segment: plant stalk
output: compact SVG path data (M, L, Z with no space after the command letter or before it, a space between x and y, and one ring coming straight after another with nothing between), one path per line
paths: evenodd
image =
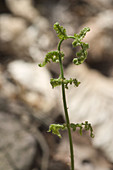
M67 104L66 100L65 89L63 81L62 84L62 91L63 103L65 115L67 126L69 141L70 145L70 149L71 161L71 170L74 170L74 154L73 147L72 136L71 132L70 123L68 112ZM62 60L60 54L60 49L61 43L62 43L64 39L61 39L58 45L59 56L60 70L61 74L61 78L64 79L64 75L63 68Z

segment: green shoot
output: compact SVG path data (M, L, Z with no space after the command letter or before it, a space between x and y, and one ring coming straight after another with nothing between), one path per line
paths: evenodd
M82 42L83 38L87 35L85 34L91 30L87 27L81 30L79 34L74 34L74 36L68 36L66 32L66 29L59 25L58 21L57 23L54 24L54 29L56 32L60 40L58 44L57 49L56 51L52 51L47 53L44 62L38 66L42 67L51 62L51 61L54 62L59 63L60 67L60 73L59 78L51 78L50 83L52 87L53 88L57 86L62 86L62 94L64 111L65 115L66 123L61 125L59 124L51 124L49 127L48 133L49 132L51 132L61 138L60 130L67 130L68 132L70 148L71 162L71 170L74 170L74 155L72 138L71 129L75 132L78 127L79 129L80 135L82 135L83 129L88 130L90 131L90 135L93 139L94 136L93 131L93 129L90 123L87 122L89 121L85 121L85 123L70 123L66 100L65 89L68 89L68 84L72 85L72 84L76 87L78 87L80 83L76 78L70 78L69 80L64 77L63 64L64 57L64 53L60 50L62 42L65 40L69 39L73 39L72 45L74 46L72 47L78 47L78 46L82 49L76 53L76 57L73 59L73 63L76 65L80 65L81 64L86 60L87 56L87 50L89 47L88 43Z

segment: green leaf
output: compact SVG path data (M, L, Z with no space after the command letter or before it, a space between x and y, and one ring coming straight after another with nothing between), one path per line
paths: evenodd
M57 87L55 86L60 86L62 83L62 79L60 78L57 79L51 78L50 81L51 86L52 84L52 88Z
M43 63L38 65L41 67L42 67L46 65L48 63L50 63L50 59L52 62L57 62L55 63L59 62L59 54L62 60L64 59L64 53L62 52L60 52L56 50L57 51L51 51L47 53Z
M82 28L84 29L80 31L80 34L74 34L75 39L74 40L72 43L73 47L75 47L80 46L81 48L81 50L80 51L76 53L77 58L74 58L73 61L74 64L77 65L81 64L86 60L87 56L87 50L89 47L88 43L85 43L81 41L85 36L88 31L90 31L90 30L87 26L86 28Z
M72 123L71 122L70 127L74 130L72 131L76 131L76 126L77 128L76 124Z
M85 130L89 130L89 126L88 121L85 121Z
M71 123L70 126L73 130L73 131L77 131L76 130L78 126L79 130L80 135L82 135L83 128L85 128L86 132L88 130L90 130L90 135L93 139L94 138L93 129L90 123L87 122L89 121L85 121L85 123L81 123L77 124L79 123L74 124L76 123Z
M59 38L62 39L67 39L66 29L65 28L64 29L62 25L61 27L57 21L54 25L54 29L56 30L56 34L57 33Z
M66 130L67 128L65 124L62 125L58 124L51 124L49 127L48 133L49 132L53 131L51 132L56 135L60 138L61 138L61 135L59 131L62 130Z
M85 121L85 123L78 123L74 124L76 123L71 123L70 126L74 132L75 131L76 131L77 128L79 128L79 132L81 136L84 128L86 130L88 131L89 129L90 133L90 135L93 139L94 138L93 129L90 123L87 122L89 121ZM63 125L57 124L51 124L49 127L48 133L49 132L51 132L61 138L60 130L66 130L67 128L67 124L61 124Z
M53 88L57 86L62 85L62 82L64 84L66 89L68 89L68 84L70 84L70 86L73 82L74 86L78 87L80 83L77 79L73 79L71 78L68 80L64 78L65 79L63 79L59 77L58 79L51 78L50 83L52 85L52 89Z
M78 52L77 51L76 56L78 57L73 59L73 63L76 65L79 65L83 63L87 58L87 50L89 47L90 46L86 43L82 42L80 42L80 45L82 49Z
M84 37L85 37L86 33L90 31L90 28L88 27L83 28L80 32L79 37L81 41Z
M75 86L78 87L80 83L77 79L74 79L72 80Z
M87 57L84 55L79 56L81 57L75 58L73 59L73 63L76 65L80 65L81 64L85 61ZM77 53L77 55L78 55L78 54Z
M81 41L80 43L79 39L75 38L73 42L72 43L73 47L81 46Z

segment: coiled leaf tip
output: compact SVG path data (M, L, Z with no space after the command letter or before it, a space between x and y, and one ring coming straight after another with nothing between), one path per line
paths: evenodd
M56 34L57 33L59 38L62 39L67 39L66 29L65 28L64 29L62 25L61 27L57 21L54 25L54 29L56 30Z
M63 61L64 55L64 53L62 52L60 52L56 50L57 51L51 51L47 53L43 63L38 65L41 67L42 67L46 65L48 63L50 63L50 59L52 62L57 62L55 63L59 62L59 54L61 58Z

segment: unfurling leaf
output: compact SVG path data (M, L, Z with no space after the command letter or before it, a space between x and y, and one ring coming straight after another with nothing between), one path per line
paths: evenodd
M84 128L86 130L88 131L89 129L90 133L90 135L93 139L94 137L93 130L91 124L87 122L89 121L85 121L85 123L78 123L74 124L76 123L71 123L69 126L71 127L73 131L76 131L77 128L79 128L79 132L81 136ZM67 124L61 124L63 125L59 124L51 124L49 127L48 133L49 132L51 132L61 138L60 130L66 130L67 128Z
M93 139L94 138L93 129L90 123L87 122L89 121L85 121L85 123L79 123L81 124L75 123L77 124L71 123L70 126L73 130L74 131L76 131L77 126L79 128L79 132L81 136L82 134L82 129L85 128L85 130L90 130L90 135Z
M59 77L60 78L56 79L51 78L50 83L52 85L52 89L53 88L62 84L63 83L65 88L68 89L68 84L70 84L70 86L73 82L74 86L78 87L80 83L77 79L73 79L71 78L68 80L64 78L65 79L63 79Z
M85 37L86 33L90 31L90 28L88 27L83 28L80 32L79 37L81 41L84 37Z
M80 51L76 53L77 58L74 58L73 61L74 64L77 65L81 64L86 60L87 56L87 50L89 47L88 43L85 43L81 41L85 36L88 31L89 31L91 30L87 27L85 28L82 30L81 30L80 34L74 34L75 39L74 40L72 43L73 47L75 47L80 46L81 48L81 50Z
M48 133L49 132L51 132L56 135L60 138L61 138L61 135L59 131L62 130L66 130L67 128L65 124L62 125L58 124L51 124L49 127Z
M63 52L55 51L51 51L47 53L43 63L38 65L41 67L42 67L46 65L48 63L50 63L50 59L52 62L57 62L55 63L59 62L59 54L61 58L63 61L64 55L64 53Z
M62 39L67 39L66 29L65 28L64 29L62 25L61 27L57 21L54 25L54 29L56 30L56 34L57 33L59 38Z

